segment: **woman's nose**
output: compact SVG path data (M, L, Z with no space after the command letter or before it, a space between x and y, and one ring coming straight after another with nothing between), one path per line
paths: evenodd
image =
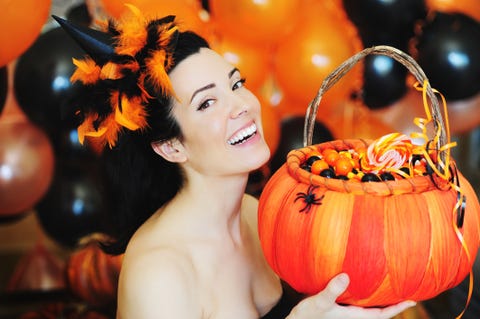
M241 109L235 109L231 116L233 119L238 118L247 113L247 109L245 108Z
M247 101L246 100L239 97L235 97L232 101L231 119L232 118L234 119L240 117L245 114L248 113L249 106Z

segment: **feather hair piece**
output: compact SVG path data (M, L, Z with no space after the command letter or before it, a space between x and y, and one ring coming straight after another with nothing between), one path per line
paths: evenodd
M112 149L116 144L119 136L123 129L134 131L148 128L148 117L147 104L152 95L174 95L168 72L173 64L173 53L175 49L178 36L178 27L175 22L175 16L168 16L157 19L145 18L139 9L131 5L127 5L129 12L117 21L109 21L108 30L114 38L112 55L100 65L96 62L95 57L90 56L82 60L73 59L76 69L71 78L72 82L79 81L88 89L77 115L82 119L82 123L78 126L79 141L83 144L86 139L98 150L108 145ZM146 90L148 82L148 88L152 87L153 91Z

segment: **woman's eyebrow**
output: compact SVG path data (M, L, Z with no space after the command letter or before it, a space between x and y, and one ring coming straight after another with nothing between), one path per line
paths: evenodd
M192 95L190 102L191 103L196 95L201 92L215 87L216 85L213 83L211 83L207 85L196 90Z
M235 72L239 72L239 69L235 67L228 73L228 78L231 78Z
M215 87L216 85L213 83L211 83L207 85L196 90L192 95L191 100L190 98L190 103L191 103L196 95L201 92ZM234 72L239 72L239 69L235 67L228 73L228 78L230 78L236 73Z

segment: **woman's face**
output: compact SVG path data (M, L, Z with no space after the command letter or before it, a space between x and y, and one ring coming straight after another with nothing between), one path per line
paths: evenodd
M270 151L264 139L261 121L259 100L244 86L244 80L239 71L213 50L202 48L199 53L190 56L178 64L169 74L172 84L178 100L174 102L173 113L179 124L183 134L182 146L187 158L186 165L190 165L195 170L208 175L225 175L243 173L247 173L262 166L269 159Z

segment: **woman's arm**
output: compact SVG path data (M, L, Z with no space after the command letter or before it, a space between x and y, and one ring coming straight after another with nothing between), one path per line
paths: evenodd
M313 296L307 298L298 303L287 317L287 319L336 319L340 318L345 319L386 319L391 318L402 312L408 308L415 305L415 302L409 301L404 302L385 308L364 308L353 306L340 306L335 301L347 288L350 280L346 274L340 274L333 278L324 290Z

